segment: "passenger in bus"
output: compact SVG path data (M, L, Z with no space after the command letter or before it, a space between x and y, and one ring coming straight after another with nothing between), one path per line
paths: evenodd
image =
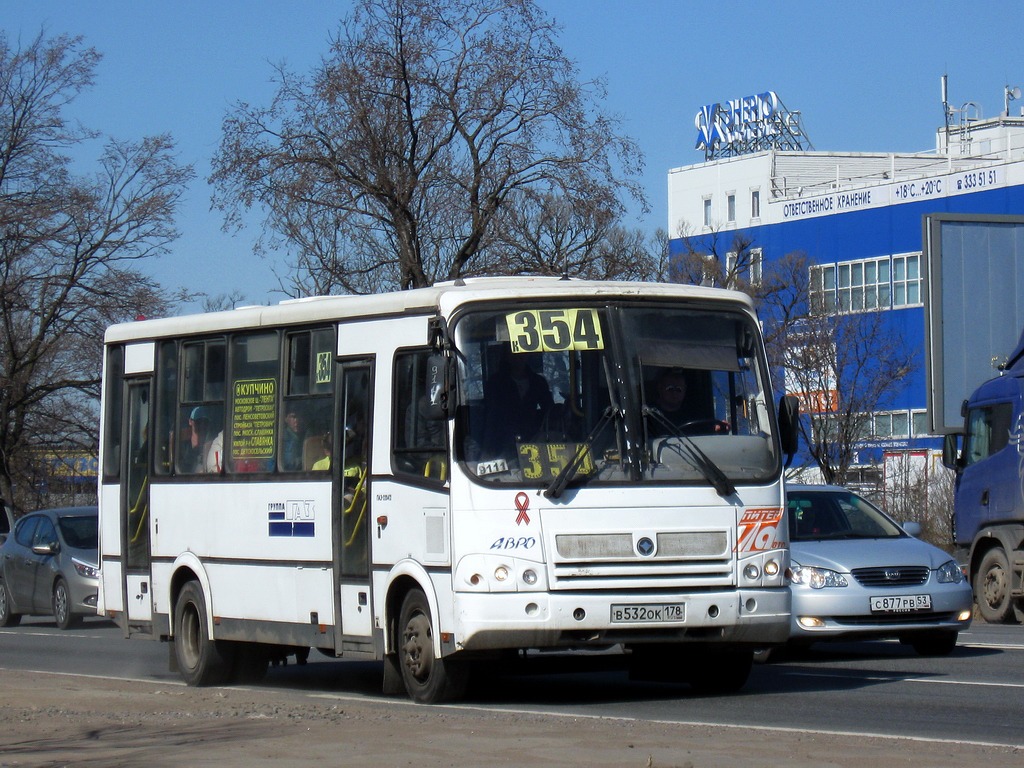
M496 374L484 384L484 431L482 443L482 458L501 456L511 457L517 454L517 441L530 440L539 430L554 401L547 380L530 366L530 355L521 353L515 355L506 349Z
M303 448L306 429L305 415L295 406L289 406L285 413L282 446L282 469L286 471L297 471L302 469Z
M183 447L181 469L185 472L207 472L208 457L215 438L212 434L210 409L205 406L196 406L191 410L188 421L188 438Z
M223 442L223 430L220 430L210 443L205 455L203 471L210 473L220 473L224 465Z
M321 437L321 448L323 456L311 465L312 471L324 471L329 470L331 465L332 446L332 436L330 431Z

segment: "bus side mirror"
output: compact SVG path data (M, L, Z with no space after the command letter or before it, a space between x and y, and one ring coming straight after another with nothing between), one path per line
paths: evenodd
M955 433L944 435L942 455L942 462L945 467L955 470L961 468L961 464L959 454L959 435Z
M426 390L421 401L420 415L424 418L430 420L443 420L448 416L450 378L448 374L449 368L449 358L440 354L428 355L425 385Z
M798 448L799 422L799 401L797 397L792 395L786 395L779 400L778 417L782 449L788 458L785 466L789 466Z

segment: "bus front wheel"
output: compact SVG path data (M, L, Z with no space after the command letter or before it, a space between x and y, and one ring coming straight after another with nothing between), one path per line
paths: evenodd
M425 595L420 589L413 589L405 597L400 612L398 646L400 671L406 691L413 701L429 704L452 700L461 697L465 692L468 682L468 668L466 664L450 658L441 658L435 655L430 609Z
M207 628L205 598L198 582L190 581L184 585L175 604L174 626L175 630L174 642L175 656L180 674L188 686L201 686L220 685L227 681L232 669L232 658L227 644L210 638Z

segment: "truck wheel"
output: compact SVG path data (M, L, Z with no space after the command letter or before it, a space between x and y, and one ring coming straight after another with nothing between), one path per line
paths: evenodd
M0 580L0 627L13 627L18 625L21 620L21 615L12 612L13 604L4 582Z
M216 641L210 638L207 629L205 599L200 585L194 580L184 585L175 604L174 623L174 647L178 669L184 681L190 686L220 685L226 682L232 670L231 646L223 641Z
M429 605L423 591L414 588L405 596L400 613L398 645L399 664L403 683L410 698L415 702L429 704L452 700L461 697L465 692L468 682L468 668L465 663L435 656Z
M985 621L991 623L1006 623L1015 617L1010 591L1010 572L1008 559L1002 547L996 547L985 553L975 577L974 592L980 615Z

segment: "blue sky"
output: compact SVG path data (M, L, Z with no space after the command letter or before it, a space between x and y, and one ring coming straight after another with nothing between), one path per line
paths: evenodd
M933 149L935 132L942 122L940 77L948 73L950 101L955 107L973 101L987 118L1002 112L1004 85L1024 85L1024 47L1021 42L1019 3L925 0L806 0L693 2L689 0L537 0L565 26L560 41L584 78L605 77L609 88L606 108L623 118L625 132L637 140L647 158L643 180L652 211L627 223L651 233L667 226L667 171L703 160L695 145L694 115L700 107L774 89L789 110L800 110L810 140L817 150L907 152ZM38 32L80 34L103 55L95 87L73 103L70 114L87 126L123 139L168 132L176 139L182 161L195 164L197 175L177 221L182 234L169 255L147 266L168 289L183 285L215 295L240 290L250 304L279 301L273 261L252 256L255 229L223 234L219 215L209 210L210 191L205 182L226 111L238 100L263 105L273 96L271 63L285 62L295 71L308 72L326 51L328 38L350 6L349 0L294 0L274 3L257 0L74 1L0 0L0 25L12 43L31 40ZM1011 103L1011 113L1019 114L1024 100Z

